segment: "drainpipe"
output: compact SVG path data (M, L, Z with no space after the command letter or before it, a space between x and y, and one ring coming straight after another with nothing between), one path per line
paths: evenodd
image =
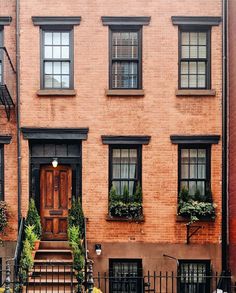
M227 165L228 159L228 115L228 105L227 101L228 95L228 66L227 62L228 42L228 32L227 28L228 24L227 16L228 8L228 0L222 0L223 22L223 27L222 42L223 46L222 67L222 71L223 69L222 76L222 272L228 272L228 179L228 169Z
M21 215L21 142L20 121L20 42L19 44L20 38L20 22L19 18L20 6L20 0L16 0L16 73L16 86L17 116L17 162L18 168L17 166L18 172L18 223L18 231L20 227Z

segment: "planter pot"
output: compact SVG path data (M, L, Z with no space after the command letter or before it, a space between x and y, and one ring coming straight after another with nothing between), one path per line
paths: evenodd
M37 251L39 249L40 241L41 240L36 240L34 243L34 250Z
M33 250L31 253L33 260L35 258L36 250Z

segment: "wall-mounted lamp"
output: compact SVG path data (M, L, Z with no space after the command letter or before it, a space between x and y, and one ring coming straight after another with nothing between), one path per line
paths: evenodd
M53 158L52 165L55 169L58 165L58 159L57 158Z
M95 251L98 256L101 255L102 249L101 248L101 244L95 244Z

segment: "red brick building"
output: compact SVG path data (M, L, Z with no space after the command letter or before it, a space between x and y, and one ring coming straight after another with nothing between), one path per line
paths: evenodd
M44 239L63 240L66 236L67 205L72 195L82 198L84 212L87 219L87 236L89 255L95 262L95 271L103 272L122 264L127 266L131 263L137 268L142 267L143 271L152 270L177 271L177 262L163 255L168 255L179 261L180 265L186 264L198 267L198 263L207 271L210 267L215 271L221 271L221 182L222 162L221 158L222 116L222 43L221 0L197 0L194 6L190 0L168 3L164 0L151 2L141 1L92 1L52 1L20 0L20 92L19 99L21 139L21 199L22 215L26 215L29 197L34 197L42 218ZM187 188L190 196L202 202L214 202L216 216L214 222L203 219L196 224L201 228L187 240L187 219L177 216L178 206L178 195L183 188ZM10 191L6 189L5 199L11 204L17 200L16 179ZM113 185L120 203L112 205L112 196L108 194ZM51 206L54 198L62 199L61 208ZM95 244L100 244L102 251L100 257L95 254ZM16 232L8 232L8 238L16 240ZM54 170L50 164L56 159L59 166ZM141 203L137 188L140 184L142 191ZM5 186L13 179L5 177ZM135 207L124 203L135 201ZM11 146L16 155L16 147L12 142ZM14 18L14 14L9 11L5 13ZM63 191L58 198L58 187ZM15 197L10 199L12 188ZM12 122L6 124L7 132ZM190 227L189 235L196 229ZM6 169L14 165L4 164Z

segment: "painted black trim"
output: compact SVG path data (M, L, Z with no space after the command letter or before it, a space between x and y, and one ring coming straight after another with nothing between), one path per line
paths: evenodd
M12 17L10 16L0 16L0 25L10 25L10 24L12 21Z
M171 134L170 139L173 144L218 144L218 143L220 139L220 135L196 135L190 136L176 135L172 135Z
M134 17L122 16L102 16L101 19L104 26L115 25L149 25L151 18L150 16L138 16Z
M102 135L101 137L103 144L114 144L125 145L129 144L134 145L140 144L138 145L145 145L149 144L151 137L152 136L115 136L109 135L111 136Z
M12 137L13 136L5 135L0 135L0 144L10 144Z
M22 127L21 130L23 134L23 138L25 139L34 140L43 140L41 139L48 140L87 140L87 136L89 129L90 128L32 128Z
M32 21L35 26L52 25L79 25L81 21L81 16L32 16Z
M221 17L207 16L172 16L171 18L173 25L194 25L213 26L218 26L222 20L222 18Z

